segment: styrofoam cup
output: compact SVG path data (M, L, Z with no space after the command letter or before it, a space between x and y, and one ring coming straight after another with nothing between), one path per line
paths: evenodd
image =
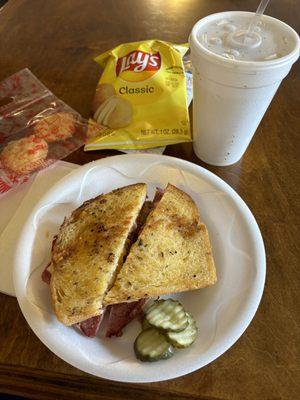
M212 52L203 46L198 39L198 33L202 30L204 25L223 18L227 19L245 14L254 15L253 13L232 11L209 15L196 23L192 30L190 38L191 56L193 67L193 145L196 155L202 160L209 164L220 166L230 165L240 160L247 148L260 122L279 86L282 80L289 72L293 64L299 57L300 42L298 34L288 25L277 19L265 15L261 18L269 23L278 24L278 28L287 33L295 42L292 51L283 57L266 61L244 61L228 59Z

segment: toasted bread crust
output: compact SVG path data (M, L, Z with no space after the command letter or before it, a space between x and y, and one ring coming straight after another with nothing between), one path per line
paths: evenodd
M123 251L127 238L134 225L146 197L146 185L141 183L121 188L87 201L73 212L70 217L65 219L52 245L52 262L53 270L50 285L53 306L58 319L66 325L71 325L100 314L101 310L103 297L111 285L114 278L114 273L122 261Z
M205 225L201 223L197 206L188 194L169 184L161 199L148 217L146 223L137 240L132 247L128 256L116 279L115 283L102 302L106 305L127 301L133 301L144 298L202 288L214 284L217 278L209 237Z

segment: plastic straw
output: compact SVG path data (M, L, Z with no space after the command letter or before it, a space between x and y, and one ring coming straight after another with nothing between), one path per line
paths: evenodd
M252 32L259 22L270 0L261 0L260 4L259 5L253 18L252 19L250 24L248 28L248 32Z

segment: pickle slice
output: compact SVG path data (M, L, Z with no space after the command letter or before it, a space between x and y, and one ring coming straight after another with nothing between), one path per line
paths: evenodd
M159 300L153 303L149 309L146 312L145 318L150 325L159 329L163 331L171 331L178 332L183 330L187 327L188 323L188 318L184 309L182 305L178 301L171 299L165 300Z
M186 313L188 318L188 325L183 331L177 332L173 332L169 331L165 333L166 336L168 341L176 348L186 348L190 346L195 340L197 335L198 330L196 324L196 323L192 316L188 313Z
M148 328L140 333L136 339L134 345L134 350L137 358L142 361L149 361L151 362L169 358L173 356L174 352L172 345L168 342L163 334L154 328Z

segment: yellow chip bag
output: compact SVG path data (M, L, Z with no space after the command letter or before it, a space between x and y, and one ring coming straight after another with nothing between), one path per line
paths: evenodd
M85 150L108 149L143 149L191 141L189 118L187 104L186 81L182 59L188 48L188 44L178 45L156 40L149 40L145 41L123 44L95 58L104 70L96 89L93 105L93 119L103 128L86 143Z

